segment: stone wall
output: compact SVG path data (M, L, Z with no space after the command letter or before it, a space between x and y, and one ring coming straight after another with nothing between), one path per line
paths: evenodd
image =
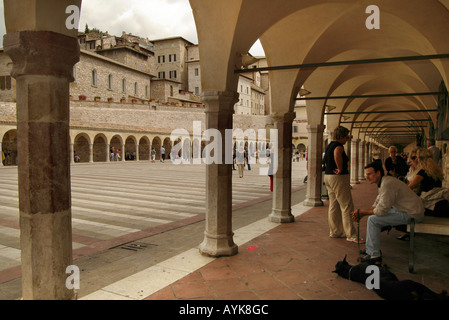
M99 96L104 101L111 97L116 101L120 101L120 98L125 97L129 102L131 97L146 100L150 98L151 87L150 86L150 75L133 69L109 59L83 50L81 54L80 62L75 65L75 81L70 84L70 94L77 100L80 94L86 96L88 100L94 100L94 97ZM96 69L97 77L96 86L92 82L92 70ZM109 75L113 76L111 88L109 88ZM125 90L123 90L123 78L125 81ZM137 83L137 94L135 91L135 83Z
M0 78L9 77L8 81L12 84L10 89L3 88L3 86L0 86L0 101L4 101L13 102L15 101L15 89L16 83L15 81L10 75L12 67L12 62L10 58L5 54L4 54L2 49L0 49ZM1 82L1 78L0 79Z
M70 101L70 127L79 131L83 129L96 131L111 130L122 132L155 132L169 134L175 129L184 129L191 133L193 132L193 125L194 121L200 121L202 131L206 130L204 108L162 105L154 103L150 104L111 103L105 102L81 101ZM243 130L249 129L253 129L257 132L258 129L264 129L271 125L271 116L264 116L234 115L234 128L239 128ZM16 103L0 103L0 134L4 135L6 131L16 124Z

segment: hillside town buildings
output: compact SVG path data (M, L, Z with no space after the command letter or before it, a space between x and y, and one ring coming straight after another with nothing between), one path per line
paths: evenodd
M72 162L86 162L111 161L109 149L120 150L124 153L120 160L150 160L151 149L155 149L158 160L162 145L169 154L173 144L170 140L170 134L174 129L185 128L192 133L192 121L201 121L204 127L204 107L201 102L202 91L199 46L181 37L151 40L123 32L121 36L114 36L107 33L91 32L78 34L78 40L80 47L80 60L73 68L74 81L70 83L71 142ZM268 73L258 72L240 74L238 87L239 99L234 107L234 119L235 127L244 129L273 129L270 113L269 84ZM11 165L16 163L17 147L15 108L16 95L15 80L9 75L13 64L7 55L0 51L0 101L2 105L0 112L1 120L0 124L1 144L6 159L1 164ZM303 153L306 149L307 137L305 108L300 108L296 111L302 118L294 122L292 145ZM258 67L266 65L265 57L251 57L249 68ZM194 142L198 144L204 146L204 142Z

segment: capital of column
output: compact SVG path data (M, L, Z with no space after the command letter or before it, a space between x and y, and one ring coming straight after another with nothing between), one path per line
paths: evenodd
M206 91L202 93L202 100L206 105L206 113L217 113L221 112L228 113L234 113L234 106L239 100L239 93L232 91Z
M274 122L282 122L291 123L296 117L296 113L294 112L287 112L285 113L275 112L270 114Z
M13 62L12 77L16 78L23 75L47 75L66 78L73 82L73 66L79 61L80 53L80 49L77 39L61 34L49 31L22 31L5 34L3 42L5 53L10 57Z
M323 133L325 128L325 125L317 124L313 124L311 125L307 125L308 134L309 133Z

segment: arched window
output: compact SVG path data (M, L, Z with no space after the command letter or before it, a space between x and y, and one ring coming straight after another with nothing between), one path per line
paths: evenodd
M113 89L113 76L110 74L109 73L108 80L108 89L111 90Z
M126 80L124 77L122 80L122 93L126 93Z
M97 84L97 73L96 69L93 69L92 72L92 86L95 86L96 88Z

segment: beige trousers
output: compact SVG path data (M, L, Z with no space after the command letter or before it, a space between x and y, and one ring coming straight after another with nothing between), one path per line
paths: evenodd
M354 207L351 193L350 180L350 174L344 175L325 175L324 181L328 191L329 199L329 205L328 220L330 231L330 237L341 237L352 238L357 237L357 232L350 214L354 211Z
M244 164L240 164L238 163L237 165L238 169L239 177L242 178L244 173Z

